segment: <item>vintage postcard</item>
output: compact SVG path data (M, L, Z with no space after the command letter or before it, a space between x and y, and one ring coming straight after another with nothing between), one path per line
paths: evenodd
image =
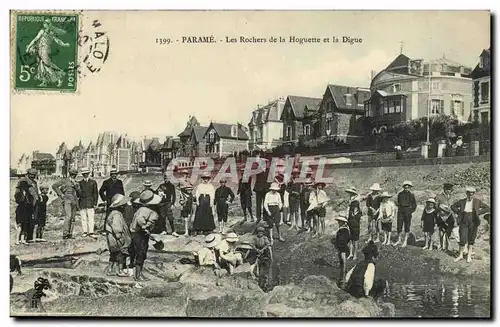
M491 13L485 11L142 11L15 10L10 12L11 106L10 187L10 316L43 316L315 318L491 318L492 257L490 222L491 212Z

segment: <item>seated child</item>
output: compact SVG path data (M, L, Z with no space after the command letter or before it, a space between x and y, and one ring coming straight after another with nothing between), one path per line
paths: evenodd
M221 241L215 248L216 259L218 259L219 266L226 269L231 275L234 271L234 268L243 263L243 258L241 253L235 251L236 247L235 248L236 243L239 239L237 235L233 232L229 232L226 236L225 240Z

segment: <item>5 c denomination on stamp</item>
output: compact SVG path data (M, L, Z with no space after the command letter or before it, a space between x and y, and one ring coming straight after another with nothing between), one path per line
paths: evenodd
M16 90L53 90L75 92L77 88L78 41L79 21L79 16L75 14L16 14L15 19L15 73L14 84Z

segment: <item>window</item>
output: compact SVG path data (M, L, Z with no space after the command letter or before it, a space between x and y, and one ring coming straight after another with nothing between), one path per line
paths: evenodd
M482 82L480 86L480 102L483 103L488 103L489 101L489 82Z
M431 89L434 90L440 90L441 88L441 83L438 81L432 81L431 84Z
M383 133L387 132L387 127L386 126L382 126L381 128L380 126L379 133Z
M349 106L352 105L352 96L351 94L346 94L345 97L346 106L347 105Z
M377 129L375 128L372 129L372 134L375 135L377 134Z
M311 135L311 128L309 124L308 124L304 126L304 134L308 136Z
M327 103L327 110L331 112L332 110L333 112L333 101L331 100L330 99Z
M489 121L488 112L482 112L481 115L481 123L487 125L489 124Z
M452 112L451 113L452 115L457 117L458 118L463 118L464 114L464 102L459 100L452 100L451 103L451 108Z
M214 142L215 140L215 130L212 129L209 133L209 142Z
M383 113L385 114L389 113L389 101L385 102L387 101L383 101L382 103L381 101L381 104L383 108Z
M397 99L399 100L394 100L395 112L396 113L401 113L402 111L402 109L401 100Z
M441 114L443 113L444 105L444 100L434 99L430 101L432 102L431 103L430 114L432 115L437 114Z
M332 128L333 118L331 117L326 120L325 130L327 135L331 135L330 134L332 130Z
M290 126L286 126L285 132L285 136L287 137L291 137L292 133L292 127Z
M398 84L393 84L392 87L392 91L393 93L398 92L402 91L401 90L401 84L397 83Z
M237 126L231 126L231 136L233 137L237 137Z
M474 110L474 119L473 117L474 122L479 122L479 110Z
M480 60L479 67L482 68L485 66L484 63L484 57L482 56L481 55Z

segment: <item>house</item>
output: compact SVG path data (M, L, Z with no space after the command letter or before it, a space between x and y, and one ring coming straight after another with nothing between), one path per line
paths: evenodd
M197 119L193 116L189 116L189 118L185 128L178 136L179 138L178 144L177 157L190 157L203 156L205 153L205 140L202 138L208 128L204 126L201 126Z
M328 84L318 109L319 125L319 136L324 137L345 140L348 144L348 136L354 136L359 134L358 123L358 119L364 117L364 102L370 98L370 90L366 88Z
M85 156L84 153L86 152L86 148L83 145L81 140L78 145L74 147L71 151L71 158L70 167L78 170L86 166L84 160Z
M280 98L269 102L266 106L260 107L253 111L251 120L248 124L249 130L249 151L258 150L264 150L271 149L278 146L282 143L283 131L283 123L280 118L286 101L282 98Z
M68 169L70 165L71 159L71 153L68 149L68 148L65 142L62 142L58 148L56 152L56 166L55 175L58 176L67 176Z
M114 146L114 150L112 154L112 163L118 170L123 172L128 171L134 170L133 163L133 156L134 158L133 149L133 141L125 134L119 136Z
M152 169L158 169L162 168L161 155L161 150L162 145L159 141L159 137L148 138L144 137L140 144L140 148L142 152L142 159L140 163L139 162L139 167L143 169L147 172Z
M205 141L205 151L206 155L211 156L224 157L244 151L248 151L248 142L249 138L242 124L228 124L212 122L208 127L203 137Z
M42 175L51 175L55 173L56 171L56 160L54 156L52 154L48 153L42 153L38 151L33 151L31 166L31 168L33 168L37 169L39 174Z
M115 149L115 145L117 141L118 137L117 133L108 131L99 134L96 142L95 149L95 157L96 159L94 165L95 173L99 176L107 176L113 165L112 159L112 155Z
M160 149L161 155L161 161L163 169L167 169L168 165L172 160L173 159L177 157L177 155L179 144L179 139L171 136L167 136L164 143L163 144Z
M444 56L436 60L412 59L401 53L387 67L372 78L370 89L372 95L365 103L365 115L370 121L370 129L372 134L383 133L396 124L429 115L438 115L442 114L451 116L463 122L468 120L472 98L472 81L470 77L471 69Z
M286 99L280 119L283 123L283 134L282 139L284 143L293 144L297 144L300 138L307 138L315 136L318 119L316 115L322 99L317 98L289 95Z
M479 62L471 73L472 83L472 93L473 97L472 106L472 121L479 122L482 124L488 125L491 119L490 117L491 107L491 54L490 48L489 48L482 51Z

